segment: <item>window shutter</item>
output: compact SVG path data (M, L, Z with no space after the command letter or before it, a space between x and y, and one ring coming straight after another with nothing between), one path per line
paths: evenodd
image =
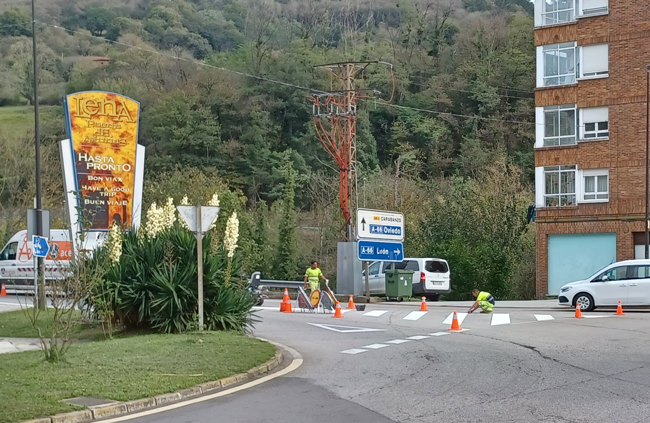
M582 14L585 15L607 12L608 8L608 0L583 0Z
M594 108L587 108L583 109L583 124L586 123L604 122L608 121L608 107L598 107Z
M608 44L599 44L582 47L583 51L582 76L592 76L602 74L606 74L608 71Z

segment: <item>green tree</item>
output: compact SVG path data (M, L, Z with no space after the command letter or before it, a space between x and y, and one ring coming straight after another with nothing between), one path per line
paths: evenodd
M282 199L282 215L279 230L279 238L277 259L275 269L275 274L276 278L284 280L295 280L297 276L297 242L296 219L296 212L294 207L295 189L295 174L292 161L287 159L285 167L285 180L284 193Z
M85 10L86 16L86 28L95 36L101 36L105 30L108 29L116 15L112 10L106 8L96 4L87 6Z
M0 36L31 36L31 21L28 15L18 8L11 8L0 14Z

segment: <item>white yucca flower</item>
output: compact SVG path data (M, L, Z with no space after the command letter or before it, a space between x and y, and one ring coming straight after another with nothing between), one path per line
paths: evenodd
M140 233L145 237L155 238L158 233L163 229L162 222L162 214L161 216L162 209L158 208L156 203L154 201L147 211L145 225Z
M231 258L234 256L234 252L237 247L237 245L239 234L239 221L237 217L237 213L234 212L227 222L224 238L224 245L228 253L228 257Z
M162 210L163 210L163 215L164 225L165 229L172 227L177 218L176 215L176 209L173 202L173 198L169 197L165 205Z
M108 244L108 253L110 260L114 263L118 263L122 254L122 231L120 227L115 222L109 231Z
M208 203L209 206L218 207L219 207L220 202L217 193L215 193ZM217 216L212 224L208 230L214 229L216 225L216 221L218 218L218 216Z

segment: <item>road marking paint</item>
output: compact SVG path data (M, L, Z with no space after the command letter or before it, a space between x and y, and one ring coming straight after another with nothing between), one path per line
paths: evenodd
M370 345L364 346L361 348L372 349L380 349L385 347L389 347L389 345L383 344L372 344Z
M452 331L450 329L449 333L459 333L471 330L469 329L460 329L462 330L458 330Z
M448 335L451 333L447 332L438 332L429 334L431 336L441 336Z
M354 311L356 310L348 309L343 309L340 311L344 314L348 312Z
M554 317L550 315L534 315L537 321L545 321L554 320Z
M492 314L491 319L491 326L502 325L510 324L510 315L508 314Z
M466 317L467 317L468 313L457 313L457 317L459 324L462 324ZM451 325L453 318L453 313L450 313L447 317L443 322L443 324L447 325Z
M346 354L354 355L359 354L367 351L368 350L355 348L356 349L352 349L341 351L340 351L341 353Z
M384 331L384 329L379 329L358 327L337 325L326 324L308 323L310 325L322 328L328 330L340 333L350 333L371 332Z
M416 321L426 314L428 313L425 311L414 311L405 316L403 320L407 320Z
M427 339L430 337L428 336L424 336L421 335L417 336L412 336L407 338L407 339L412 340L418 340Z
M199 397L157 408L102 421L102 423L115 423L130 420L164 412L221 397L260 385L266 382L285 375L295 370L301 366L303 362L303 357L295 350L282 344L261 338L257 338L280 347L286 350L292 355L293 359L292 363L285 368L277 372L238 386L230 389Z
M364 314L364 316L375 317L379 317L388 312L389 311L383 310L374 310Z
M396 340L386 341L387 344L400 344L409 342L411 341L400 339L394 339Z

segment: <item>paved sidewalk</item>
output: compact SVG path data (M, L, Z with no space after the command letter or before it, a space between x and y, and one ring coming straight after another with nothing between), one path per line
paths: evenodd
M6 353L10 353L27 351L40 350L41 346L39 338L12 338L0 337L0 354Z

